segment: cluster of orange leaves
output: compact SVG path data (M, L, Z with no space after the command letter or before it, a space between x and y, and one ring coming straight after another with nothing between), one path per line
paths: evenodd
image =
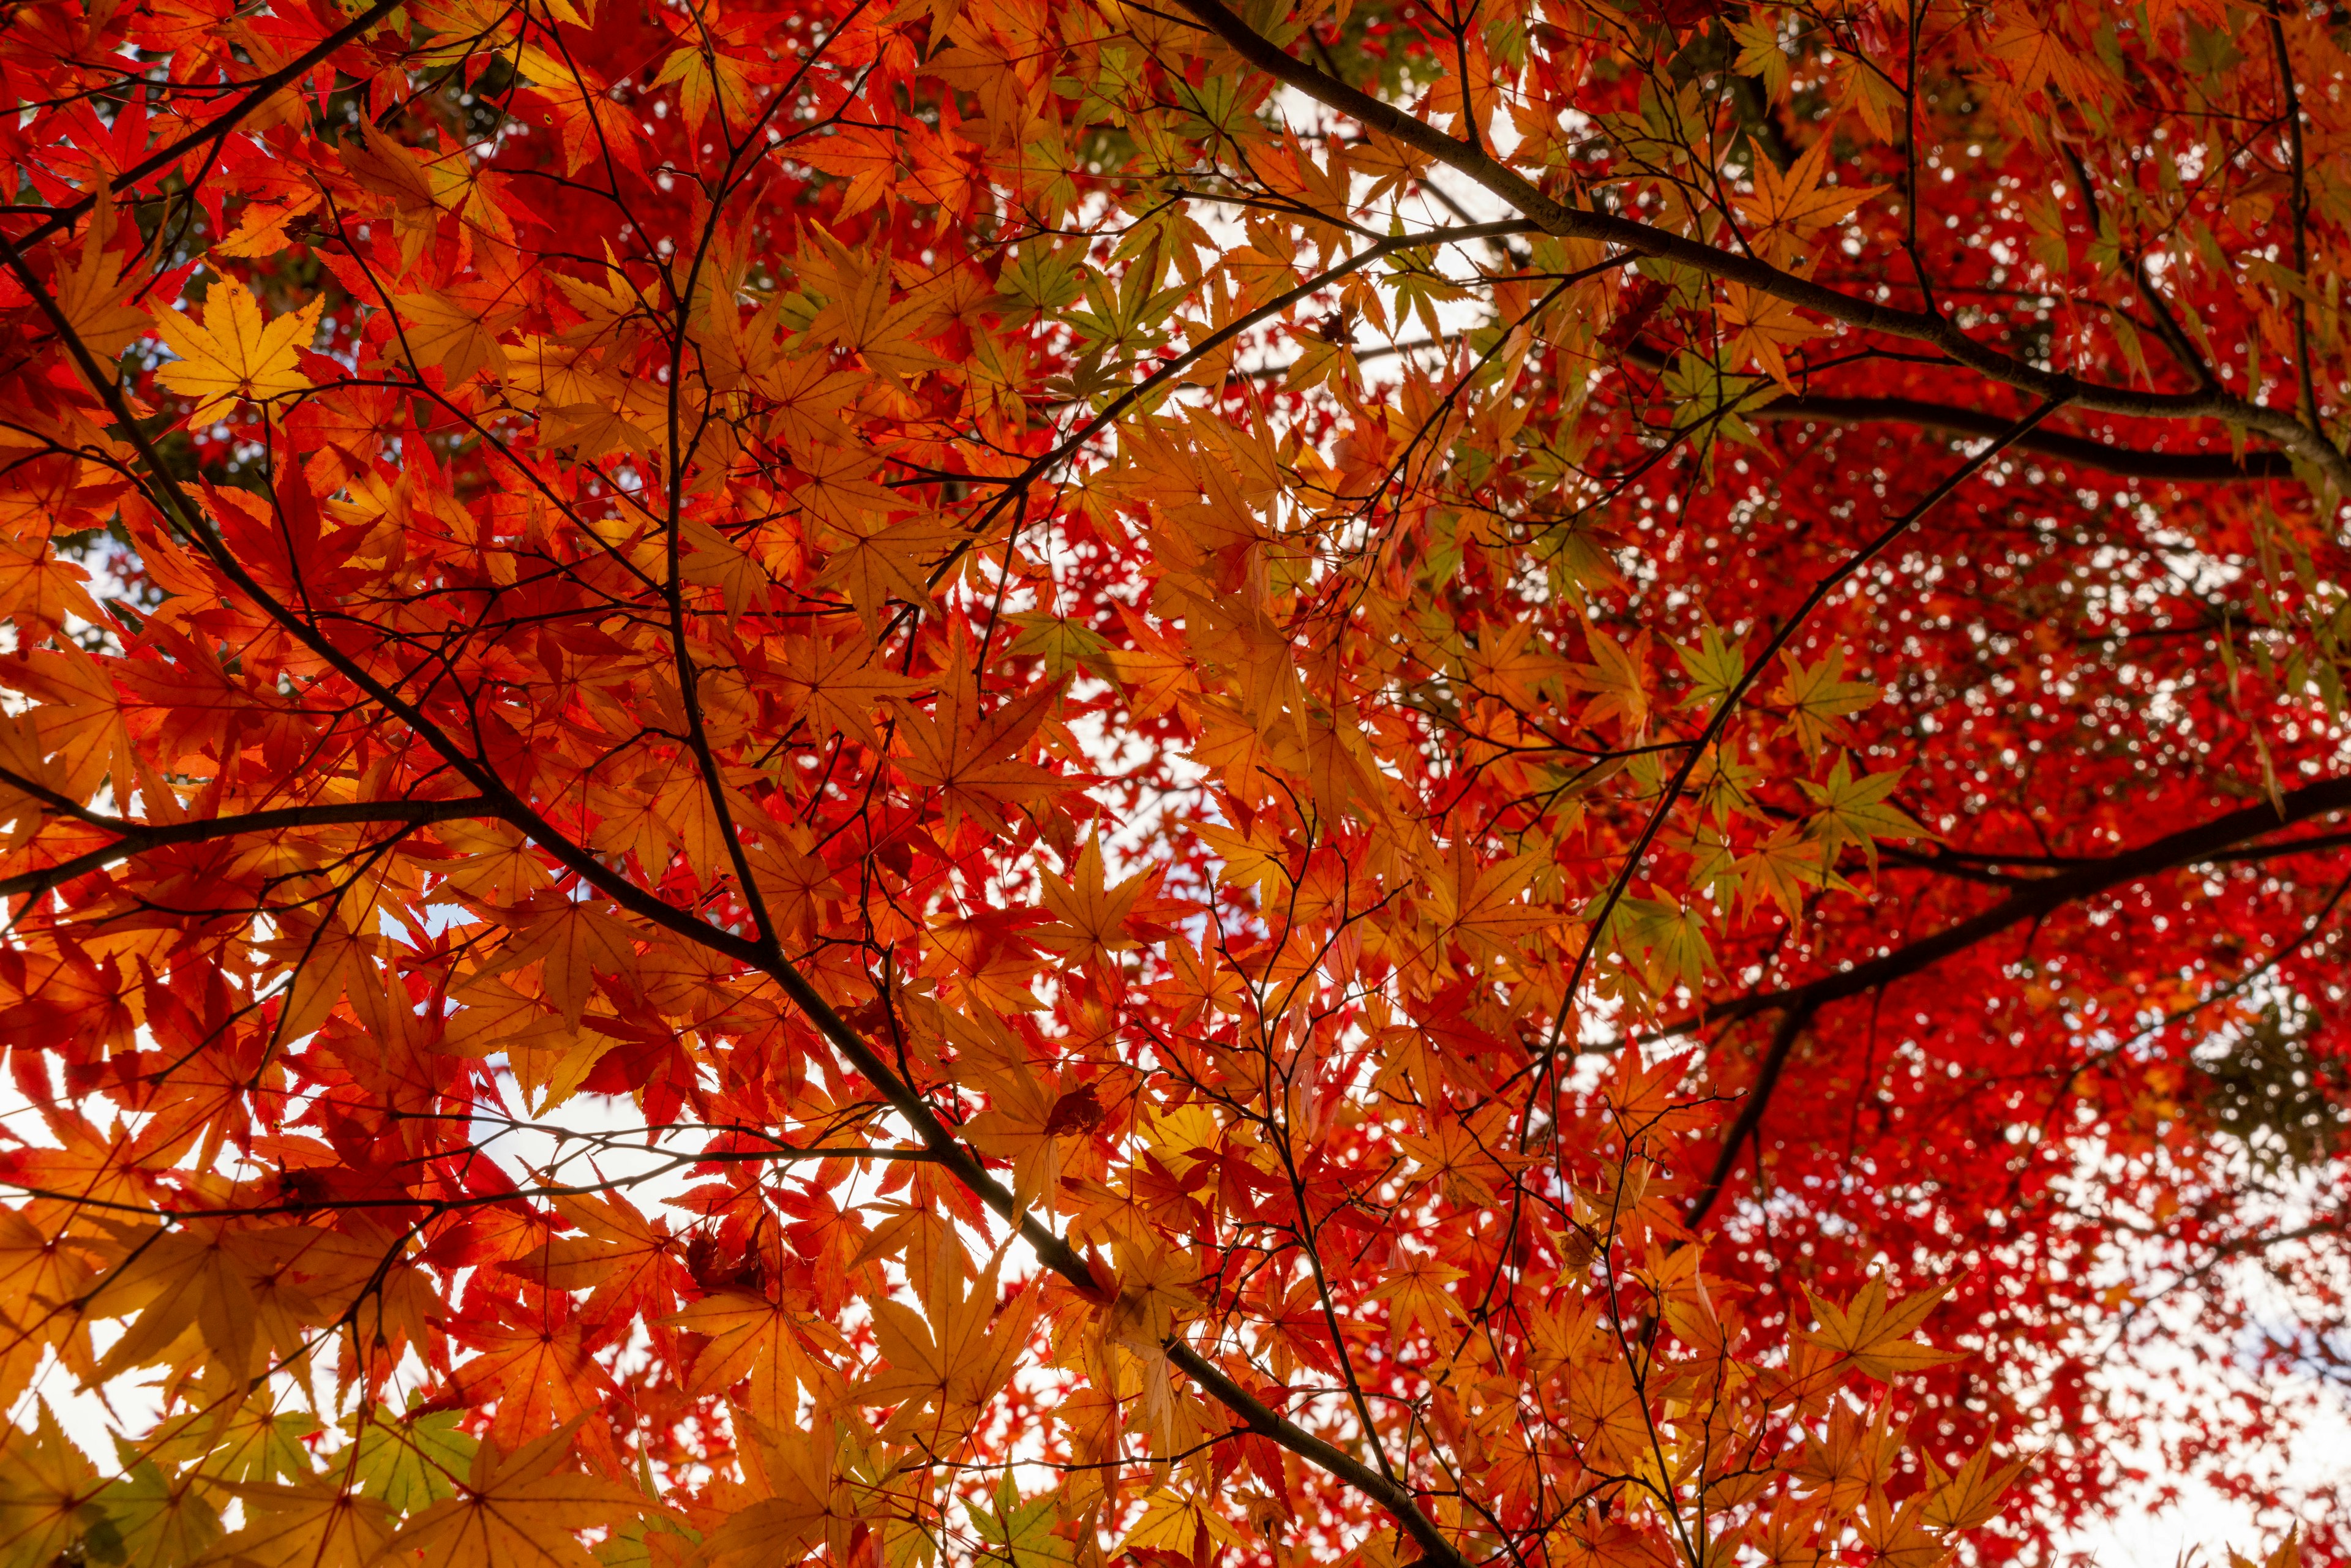
M1916 1338L1941 1293L1869 1273L1759 1312L1709 1257L1726 1105L1772 1082L1625 1039L1736 987L1761 935L1865 895L1883 846L1932 841L1861 727L1885 690L1825 646L1617 611L1645 580L1632 517L1654 452L1710 477L1835 340L1809 288L1889 200L1911 103L1885 73L1907 37L2012 120L2128 89L2073 4L1981 24L1938 5L1430 16L1377 5L1263 15L1043 0L683 5L71 0L11 13L0 59L11 98L0 393L0 1001L16 1109L0 1164L0 1563L458 1567L1033 1564L1940 1563L2020 1473L1981 1430L1912 1443L1904 1389L1962 1359ZM1396 124L1297 119L1221 21L1367 86L1489 165L1513 214L1450 217L1423 198L1442 161ZM1707 340L1658 356L1660 416L1612 427L1590 371L1669 324ZM2333 287L2283 270L2257 304L2273 349L2336 353ZM2332 439L2284 406L2232 413L2323 486ZM1803 128L1785 162L1699 77L1735 71ZM2343 199L2314 152L2291 193L2297 235ZM2148 25L2253 37L2252 13L2168 5ZM1356 325L1434 350L1382 382ZM1738 148L1740 191L1708 206L1688 172ZM1600 225L1598 218L1722 256L1720 277ZM110 1453L59 1423L104 1399Z

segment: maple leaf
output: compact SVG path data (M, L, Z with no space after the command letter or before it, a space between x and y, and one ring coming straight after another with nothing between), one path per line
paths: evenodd
M553 1201L565 1220L588 1234L579 1238L557 1238L505 1267L556 1291L590 1292L578 1310L589 1321L632 1320L643 1314L659 1315L670 1310L680 1271L674 1255L674 1243L664 1219L650 1220L622 1195L563 1195Z
M1595 726L1614 717L1620 719L1627 734L1636 739L1646 733L1649 706L1641 658L1645 639L1640 639L1629 649L1597 626L1584 628L1586 646L1593 656L1593 662L1569 664L1561 674L1562 682L1571 689L1598 694L1581 717L1583 724Z
M1881 1492L1873 1492L1867 1502L1858 1536L1873 1554L1873 1562L1887 1564L1889 1568L1933 1568L1947 1559L1949 1548L1927 1529L1923 1516L1928 1500L1915 1496L1897 1505L1890 1503Z
M1800 255L1818 231L1841 221L1886 188L1882 186L1855 187L1827 185L1829 143L1823 136L1782 172L1762 160L1753 168L1754 194L1733 197L1735 205L1756 227L1749 236L1758 254L1781 265Z
M893 597L916 607L930 602L935 589L930 580L937 564L964 539L959 534L924 518L911 518L878 527L862 525L844 529L845 539L832 553L811 586L841 585L869 632L879 628L885 601Z
M1734 68L1741 73L1760 77L1767 92L1775 101L1785 98L1790 83L1790 58L1778 38L1779 19L1768 14L1754 14L1729 26L1730 37L1740 46Z
M886 1366L857 1385L861 1403L899 1406L884 1429L887 1435L922 1428L929 1420L950 1426L994 1396L1010 1375L1039 1307L1034 1285L1008 1305L998 1301L996 1265L992 1264L964 1290L950 1279L933 1286L924 1300L926 1315L898 1301L875 1301L874 1334Z
M346 1492L333 1477L291 1485L256 1482L215 1483L245 1505L246 1523L213 1548L212 1560L235 1563L252 1563L261 1568L360 1568L377 1562L392 1533L392 1520L382 1502Z
M1917 1292L1897 1304L1890 1304L1884 1277L1876 1276L1841 1310L1806 1291L1820 1327L1803 1337L1851 1360L1865 1374L1883 1381L1963 1358L1959 1353L1938 1352L1907 1338L1948 1291L1948 1286Z
M872 258L855 257L836 249L832 256L842 292L828 301L807 329L812 338L855 352L870 369L894 378L914 377L946 366L947 362L918 340L932 311L919 295L896 292L891 267Z
M468 1474L479 1448L478 1439L455 1429L460 1417L457 1412L428 1412L396 1420L379 1408L358 1412L344 1424L355 1449L348 1462L360 1494L381 1503L393 1518L411 1516L454 1494L462 1478ZM305 1452L287 1467L288 1473L305 1473L309 1464Z
M1876 843L1881 840L1916 840L1935 838L1886 798L1900 780L1905 769L1897 768L1854 778L1847 758L1841 754L1833 765L1828 779L1819 783L1799 781L1820 810L1806 826L1806 833L1820 843L1823 856L1833 856L1842 844L1851 843L1862 848L1874 872L1876 864Z
M1845 1402L1833 1406L1825 1434L1806 1434L1803 1458L1795 1473L1809 1485L1812 1502L1833 1511L1846 1511L1881 1490L1900 1449L1900 1435L1889 1429L1887 1407L1882 1403L1867 1413Z
M726 1568L745 1568L803 1552L820 1542L840 1542L862 1512L853 1490L839 1483L832 1456L820 1450L818 1434L754 1421L750 1421L747 1469L765 1493L737 1508L705 1539L711 1560Z
M1129 1552L1141 1549L1157 1549L1196 1561L1207 1555L1211 1547L1231 1547L1242 1544L1242 1537L1217 1512L1212 1497L1163 1487L1150 1493L1144 1514L1120 1542L1119 1551Z
M1023 1208L1033 1206L1042 1195L1059 1194L1063 1177L1065 1134L1083 1135L1102 1119L1102 1111L1096 1089L1089 1083L1062 1092L1023 1064L992 1076L988 1107L966 1124L967 1136L981 1151L1013 1162L1015 1200Z
M517 937L499 954L499 969L513 969L537 961L540 966L540 984L547 1000L556 1007L566 1026L577 1029L598 972L626 976L635 968L636 953L628 930L609 914L580 900L540 897L511 913ZM476 981L486 980L493 971L483 971Z
M1782 298L1761 295L1734 281L1724 285L1720 297L1715 301L1715 312L1727 336L1722 353L1731 365L1757 364L1782 388L1792 393L1795 389L1783 351L1818 335L1821 328L1794 315L1794 307Z
M481 1353L454 1368L453 1381L466 1401L496 1408L487 1435L494 1444L540 1451L537 1440L552 1427L567 1439L615 1389L608 1374L593 1355L578 1314L566 1296L543 1294L536 1303L495 1303L456 1325L461 1340ZM601 1427L590 1426L580 1439L590 1450L602 1450L610 1437Z
M574 1531L665 1511L637 1488L564 1469L581 1417L508 1454L485 1441L463 1486L408 1521L386 1545L386 1552L422 1552L448 1568L594 1568L595 1560L577 1540Z
M507 351L498 340L499 334L520 312L519 307L501 308L494 297L485 298L485 291L475 287L462 294L454 291L396 295L391 300L399 321L398 338L414 367L438 366L447 387L455 388L478 372L501 377L507 370Z
M694 1363L688 1385L696 1392L732 1387L748 1381L746 1406L762 1421L788 1424L796 1414L798 1386L818 1387L823 1380L802 1343L805 1338L841 1347L830 1326L774 1299L739 1291L718 1291L695 1301L664 1321L708 1337Z
M797 154L813 166L849 181L836 216L844 220L889 196L901 171L896 140L889 131L874 127L852 126L841 128L831 136L800 145Z
M31 1433L11 1424L0 1429L0 1550L8 1564L44 1564L67 1552L99 1515L91 1504L103 1490L89 1459L64 1436L46 1399L37 1404Z
M1056 684L1042 685L986 714L976 712L979 698L967 679L947 681L927 715L901 700L899 735L906 751L897 765L912 785L938 790L950 825L966 815L995 831L1003 831L1003 807L1041 803L1071 787L1065 776L1019 759L1059 694Z
M73 268L57 280L56 303L79 340L100 359L117 356L129 343L150 330L153 321L147 310L127 302L122 257L109 244L114 228L114 210L110 201L98 204Z
M194 1221L163 1232L146 1226L122 1226L118 1234L123 1261L100 1279L94 1305L111 1315L140 1314L108 1350L96 1370L101 1379L180 1354L184 1337L193 1327L214 1364L231 1381L257 1375L272 1349L292 1352L301 1344L305 1327L328 1316L321 1303L296 1283L293 1272L316 1234L301 1226L243 1226L217 1221Z
M1451 1320L1467 1319L1467 1312L1447 1287L1454 1281L1467 1277L1466 1271L1448 1266L1424 1253L1401 1253L1380 1283L1365 1293L1365 1300L1391 1301L1390 1330L1392 1339L1400 1342L1409 1336L1416 1326L1437 1336Z
M715 108L731 120L739 120L751 101L754 86L753 62L744 57L746 46L756 42L753 26L746 20L727 28L717 40L696 40L671 54L653 78L653 85L677 83L680 110L687 125L704 127ZM805 148L800 156L816 161Z
M1796 824L1783 824L1749 853L1737 858L1735 868L1741 902L1750 904L1766 893L1791 920L1800 917L1807 888L1849 886L1832 870L1833 847L1807 835Z
M1055 922L1032 933L1034 939L1075 963L1109 962L1113 954L1131 950L1138 945L1123 929L1138 900L1155 887L1156 878L1149 872L1139 872L1112 885L1106 883L1099 836L1089 838L1075 860L1069 881L1049 871L1040 872L1040 897L1056 916Z
M97 1501L104 1521L86 1539L86 1549L102 1561L174 1565L195 1563L224 1535L221 1516L205 1494L204 1479L193 1468L173 1478L151 1459L141 1459L107 1487Z
M1989 1449L1979 1449L1954 1473L1947 1475L1929 1467L1930 1495L1919 1520L1926 1527L1945 1533L1977 1529L1999 1515L2001 1500L2026 1467L2024 1460L2003 1466L1996 1465Z
M1547 854L1536 852L1485 864L1470 845L1458 840L1449 857L1451 882L1438 882L1431 888L1447 925L1477 954L1489 958L1514 950L1518 942L1534 933L1552 929L1563 924L1561 915L1538 904L1520 900L1550 862Z
M1789 710L1789 722L1807 755L1816 757L1828 741L1844 734L1840 719L1870 707L1884 697L1883 688L1869 682L1848 682L1844 677L1844 649L1834 644L1822 659L1808 668L1792 649L1782 653L1784 676L1771 695Z
M1474 1115L1443 1117L1426 1135L1399 1133L1395 1139L1398 1146L1414 1156L1416 1179L1436 1181L1450 1200L1474 1206L1490 1206L1500 1202L1500 1193L1507 1188L1510 1168L1520 1158L1509 1151L1505 1114L1498 1104Z
M239 401L272 402L314 385L299 368L298 352L312 341L325 304L321 296L296 311L266 321L253 295L233 276L215 273L211 278L204 322L160 306L152 312L156 333L179 358L156 371L162 385L197 400L188 417L201 425Z

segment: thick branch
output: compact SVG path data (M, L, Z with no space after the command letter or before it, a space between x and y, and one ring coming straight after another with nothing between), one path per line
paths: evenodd
M493 803L476 795L456 800L333 803L283 808L172 823L139 823L78 812L72 813L92 825L120 835L115 841L45 868L0 880L0 897L37 894L119 861L160 847L292 829L388 823L413 826L458 819L496 816ZM16 777L0 770L0 782L22 789Z
M1555 236L1590 239L1736 283L1859 329L1930 343L1953 360L1991 379L2053 402L2137 418L2213 419L2259 432L2326 473L2335 490L2351 494L2351 460L2287 410L2269 408L2214 389L2188 393L2139 392L2049 371L1978 342L1942 316L1859 298L1747 256L1726 251L1626 218L1568 206L1491 156L1298 59L1244 23L1217 0L1176 0L1249 64L1332 108L1465 174Z
M1782 1017L1762 1057L1737 1118L1723 1138L1715 1166L1685 1211L1684 1226L1693 1228L1708 1213L1738 1164L1741 1146L1755 1135L1784 1066L1813 1015L1813 1005L1801 1005L1791 1008Z
M2225 452L2177 453L2115 446L2085 437L2044 430L2036 431L2014 443L2017 449L2120 476L2162 482L2207 482L2292 477L2294 466L2283 453L2256 450L2239 456ZM1744 419L1777 421L1807 420L1841 423L1893 423L1966 435L1997 435L2010 423L2004 415L1900 397L1847 397L1799 394L1740 413Z
M2252 806L2129 851L2036 881L1988 910L1889 955L1797 987L1722 1002L1671 1032L1750 1017L1765 1011L1811 1009L1900 980L2001 932L2045 916L2062 907L2175 867L2222 858L2236 846L2274 830L2351 808L2351 779L2337 779L2286 792L2278 803Z
M1710 1211L1739 1163L1742 1146L1755 1137L1793 1047L1821 1007L1889 984L2022 922L2038 919L2064 905L2162 871L2194 862L2232 858L2230 848L2252 837L2351 806L2351 779L2312 786L2284 796L2283 811L2268 804L2250 808L2117 855L2033 883L1993 908L1916 945L1805 986L1721 1004L1704 1014L1699 1022L1731 1021L1777 1008L1782 1014L1734 1123L1722 1140L1713 1169L1685 1211L1684 1223L1693 1228Z
M280 89L298 81L337 51L396 11L402 0L378 1L284 66L249 82L228 84L242 91L236 101L204 126L148 155L114 176L105 187L110 195L126 191L198 148L225 140L242 120ZM26 249L70 225L95 205L99 193L94 190L57 209L16 243Z

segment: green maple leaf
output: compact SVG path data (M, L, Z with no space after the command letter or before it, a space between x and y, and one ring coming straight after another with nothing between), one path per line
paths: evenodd
M1788 721L1808 756L1817 757L1827 741L1843 734L1840 718L1875 705L1883 696L1883 688L1874 683L1845 681L1844 674L1844 649L1834 645L1822 660L1807 668L1792 650L1782 653L1786 674L1772 697L1790 710Z
M1745 674L1744 641L1727 643L1719 628L1709 623L1703 627L1698 643L1694 647L1675 645L1675 652L1692 680L1692 688L1683 700L1683 706L1713 708L1728 696Z
M1052 1532L1058 1510L1050 1492L1023 1503L1008 1473L1003 1477L987 1512L967 1501L965 1507L977 1531L987 1548L977 1555L982 1562L999 1562L1016 1568L1061 1568L1075 1562L1075 1543Z
M350 1427L358 1450L352 1468L360 1493L384 1502L396 1515L413 1514L454 1494L457 1480L470 1470L479 1443L458 1429L460 1412L437 1412L395 1421L379 1410L372 1418L354 1417Z
M1820 843L1823 857L1831 859L1841 845L1851 842L1862 848L1875 872L1876 840L1932 840L1935 836L1886 799L1906 770L1900 768L1854 777L1845 756L1839 754L1825 782L1799 781L1820 810L1807 824L1807 835Z

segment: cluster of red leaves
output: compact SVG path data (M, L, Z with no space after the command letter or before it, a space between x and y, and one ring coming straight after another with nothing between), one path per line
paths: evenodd
M2344 836L2343 258L2351 205L2342 19L2220 1L1477 6L1018 0L65 3L13 10L0 37L0 1029L15 1097L0 1155L0 1564L854 1564L1897 1563L2043 1547L2112 1500L2135 1440L2289 1510L2240 1448L2339 1365ZM2294 1304L2241 1357L2241 1402L2167 1437L2116 1368L2170 1327L2247 1343L2246 1259ZM55 1414L92 1391L110 1403L116 1453L94 1457Z

